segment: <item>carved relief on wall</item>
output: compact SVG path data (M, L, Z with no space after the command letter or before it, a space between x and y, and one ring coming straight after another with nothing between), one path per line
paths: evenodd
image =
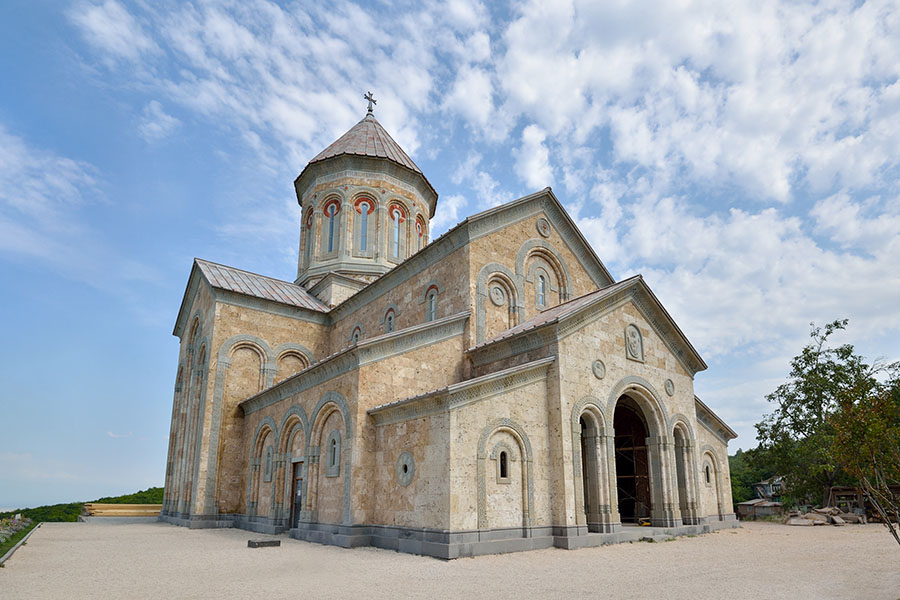
M501 286L496 284L491 286L489 293L491 301L497 306L501 306L505 304L506 300L506 296L505 292Z
M635 325L631 324L626 327L625 333L626 349L626 354L627 358L643 362L644 360L644 356L642 336L638 328Z
M674 396L675 390L674 382L670 379L666 379L664 386L666 391L667 395L672 396Z
M605 365L602 361L598 359L592 363L592 371L594 375L597 379L603 379L606 373L606 369Z
M546 238L550 236L552 230L549 222L546 218L542 217L537 220L536 226L538 232L541 236Z

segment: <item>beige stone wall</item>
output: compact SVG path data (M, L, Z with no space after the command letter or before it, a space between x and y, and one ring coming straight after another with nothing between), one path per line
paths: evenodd
M447 477L450 439L449 414L443 414L377 427L373 467L369 473L372 493L369 522L395 526L449 529L449 483ZM414 475L407 486L400 485L396 474L397 462L404 450L412 454L414 462Z
M318 511L318 521L325 523L343 523L344 479L347 475L344 461L349 451L354 461L358 461L358 431L357 373L351 371L245 416L241 444L241 484L245 487L248 480L251 459L258 450L257 433L268 419L278 428L276 439L278 459L275 480L272 485L275 505L284 512L271 515L277 518L287 518L290 513L291 500L289 487L293 477L291 458L304 457L307 467L307 494L305 501L308 510ZM310 447L319 448L319 463L314 467L310 456L305 456L306 446L303 436L293 425L294 419L284 420L293 406L302 408L310 422ZM341 436L341 453L339 474L335 477L326 477L327 443L330 433L337 429ZM346 400L351 420L352 436L347 436L343 416L330 404L317 414L312 414L318 403L329 392L336 392ZM247 512L245 500L239 512ZM354 477L359 476L354 468Z
M193 491L195 481L205 475L205 460L202 452L198 455L198 450L206 440L203 400L211 397L210 382L213 365L214 321L214 300L206 285L200 285L193 298L189 298L185 310L188 317L180 339L179 363L180 391L176 392L173 402L173 419L171 428L169 456L171 467L167 466L166 498L173 511L186 512L196 511L195 507L203 500L202 489L195 495Z
M500 419L509 419L522 428L527 436L533 451L533 487L534 505L531 512L535 525L552 525L550 478L553 468L550 456L550 431L547 408L547 383L542 380L463 406L450 412L450 452L449 471L450 493L450 527L453 531L478 529L478 478L477 457L479 441L486 429L495 429L490 425ZM523 461L512 463L511 470L517 470L516 483L496 484L496 463L488 457L485 461L485 481L488 504L485 508L488 522L492 526L506 527L520 512L527 496L527 483L521 480ZM500 442L506 442L521 457L521 444L513 441L503 428L490 434L486 444L487 455ZM521 522L511 526L522 526Z
M733 513L733 509L727 453L727 446L716 436L702 425L698 424L698 453L698 480L700 485L701 515L717 519L719 515ZM707 484L705 468L708 464L710 468L710 480Z
M247 501L242 466L246 458L243 451L243 415L237 404L266 388L269 379L280 381L308 366L306 357L292 349L273 356L280 345L293 343L300 344L313 352L316 359L321 359L326 351L327 327L318 324L239 306L218 302L216 306L215 335L214 341L215 357L210 366L210 388L208 394L206 422L210 423L212 417L215 377L219 367L218 358L221 353L232 363L225 368L216 474L216 503L220 513L243 512ZM265 369L272 358L277 370L269 374ZM236 335L251 338L232 342ZM264 341L267 348L258 343L256 339Z
M437 282L440 290L437 299L437 319L469 310L470 304L467 281L467 248L460 248L435 264L381 294L378 298L351 312L342 312L332 328L330 340L330 354L349 346L352 333L356 325L361 325L363 331L362 340L385 334L383 321L389 306L396 306L395 331L426 322L426 306L424 301L427 290L432 282Z
M523 291L517 293L516 303L522 306L522 312L516 314L512 324L529 319L539 312L562 302L560 294L559 267L554 268L551 264L555 259L565 265L570 280L565 283L570 299L595 291L597 287L558 231L554 229L546 239L537 232L537 220L547 215L539 213L484 236L471 243L469 247L469 283L474 313L479 272L489 263L498 263L505 266L511 272L526 278ZM510 325L504 325L504 307L496 307L489 299L485 299L486 319L486 334L483 339L489 339ZM559 258L550 259L539 250L532 250L525 262L521 273L517 273L516 257L523 245L531 240L549 244L555 251ZM547 273L550 286L547 291L544 307L538 307L536 301L534 269L539 266ZM475 345L476 333L473 327L470 345Z

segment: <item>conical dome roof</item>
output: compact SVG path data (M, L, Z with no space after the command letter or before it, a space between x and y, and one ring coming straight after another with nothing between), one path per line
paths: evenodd
M342 168L341 164L349 160L359 163L358 158L367 159L363 170L390 172L418 188L428 209L429 217L433 217L438 195L436 191L421 170L377 120L370 110L366 116L335 141L311 159L294 181L298 202L302 204L302 194L309 177L315 179L319 174L327 172L334 168ZM407 175L400 175L404 170Z
M309 164L341 155L354 155L388 159L417 173L422 174L421 170L375 118L372 113L368 113L365 118L360 121L338 139L313 158Z

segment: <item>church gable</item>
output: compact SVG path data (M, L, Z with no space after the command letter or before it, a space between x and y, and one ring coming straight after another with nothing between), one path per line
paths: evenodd
M475 344L480 343L554 306L611 284L613 279L548 188L538 193L476 215L467 220L470 250L470 276L475 289Z
M689 376L706 369L705 363L640 276L636 276L544 311L477 345L469 351L469 356L476 367L532 352L536 349L573 336L577 339L589 324L605 318L610 313L626 305L628 312L642 321L644 330L618 332L615 328L603 327L593 333L606 338L617 335L624 345L627 340L632 346L631 358L638 363L646 363L643 338L650 332L682 370Z

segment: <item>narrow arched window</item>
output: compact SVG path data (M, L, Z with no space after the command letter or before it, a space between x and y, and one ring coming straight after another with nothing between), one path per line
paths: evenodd
M390 312L386 317L385 324L385 332L394 332L394 313Z
M502 451L499 456L499 460L500 478L504 479L508 477L508 459L506 451Z
M361 332L359 327L358 327L354 329L354 330L351 337L351 340L353 344L357 344L358 343L360 338Z
M428 294L426 301L426 321L432 321L436 319L437 312L436 309L436 302L437 292L433 288Z
M421 250L424 245L425 233L424 228L425 230L423 221L417 217L416 222L417 246L417 250Z
M338 463L337 440L334 438L332 438L329 450L330 453L329 458L329 463L331 467L336 467Z
M546 290L546 278L542 275L538 275L537 286L537 306L545 306Z
M311 254L312 242L312 212L310 212L307 218L306 227L305 250L305 262L307 266L309 266Z
M337 209L337 204L329 204L326 208L326 216L328 216L328 237L327 252L331 253L334 249L335 224Z
M392 227L392 256L395 258L399 258L400 250L400 222L401 214L399 208L393 208L391 211Z
M711 482L710 470L710 466L706 464L705 469L705 479L707 484L710 484Z
M367 251L367 240L368 218L368 214L370 206L369 203L365 201L359 204L360 212L360 251Z

